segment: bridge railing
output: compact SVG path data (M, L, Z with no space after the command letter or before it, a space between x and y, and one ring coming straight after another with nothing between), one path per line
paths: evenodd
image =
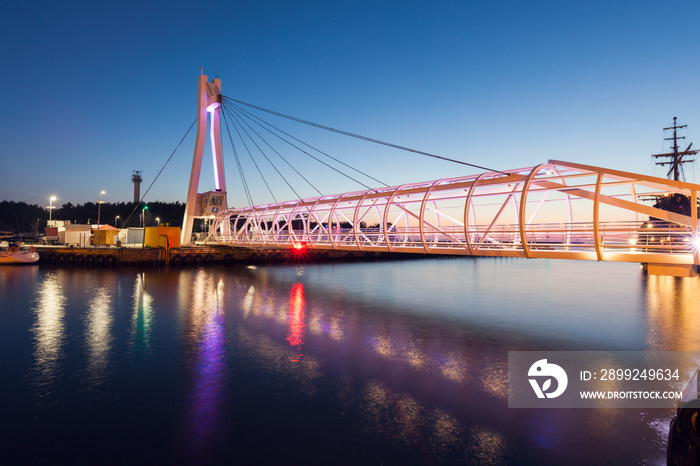
M254 246L263 244L278 247L291 247L296 243L304 243L319 248L333 248L342 247L346 249L392 248L415 249L419 252L425 251L419 227L393 229L387 232L377 228L354 229L350 228L335 229L331 232L313 233L266 230L255 232L250 231L245 235L216 235L217 240L222 243ZM691 229L671 226L655 227L645 222L609 223L600 223L602 249L605 252L654 253L670 254L677 253L692 253L694 245ZM582 251L591 252L595 250L593 224L588 223L540 225L531 225L526 228L529 248L535 251ZM484 226L475 226L469 231L470 242L475 251L472 255L480 255L478 251L505 250L523 251L518 225L506 225L495 229ZM444 227L443 232L426 235L425 242L428 248L466 249L466 236L460 227Z
M552 161L536 167L461 177L229 210L219 215L214 224L216 240L220 243L255 248L290 248L303 241L310 248L490 256L533 257L644 262L700 265L697 249L698 227L697 209L691 209L690 215L670 212L644 204L639 197L673 193L695 200L700 186L595 167Z

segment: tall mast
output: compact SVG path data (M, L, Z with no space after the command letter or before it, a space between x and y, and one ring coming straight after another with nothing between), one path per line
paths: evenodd
M664 131L673 130L673 137L665 138L663 140L673 141L672 152L652 155L652 157L659 158L669 158L672 160L661 162L656 162L657 165L670 165L670 166L667 176L671 177L671 173L673 173L673 179L677 181L680 180L680 176L682 169L682 165L685 163L694 162L694 160L683 159L684 156L691 156L697 154L700 150L690 150L692 143L687 147L685 151L679 151L678 140L686 138L683 136L678 136L677 130L687 127L687 125L677 125L677 117L673 117L673 126L664 128Z

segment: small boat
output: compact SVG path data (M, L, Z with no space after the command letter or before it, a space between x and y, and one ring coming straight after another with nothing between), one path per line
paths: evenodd
M33 246L29 247L25 246L21 247L15 244L9 244L4 240L0 245L0 265L30 264L35 263L39 260L39 254L35 251Z

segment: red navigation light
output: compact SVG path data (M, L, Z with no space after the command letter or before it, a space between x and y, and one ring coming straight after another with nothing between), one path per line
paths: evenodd
M291 260L295 262L307 262L309 258L307 248L307 243L304 241L291 241L291 248L289 254Z

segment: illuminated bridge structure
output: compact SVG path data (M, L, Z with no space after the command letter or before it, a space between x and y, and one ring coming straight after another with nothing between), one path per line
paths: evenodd
M653 274L694 276L699 265L697 196L700 185L567 162L551 160L534 167L443 179L249 207L229 209L219 214L213 222L212 238L221 244L255 249L306 248L317 250L375 251L407 253L615 261L642 263ZM649 200L675 195L686 196L690 201L689 215L654 208Z

